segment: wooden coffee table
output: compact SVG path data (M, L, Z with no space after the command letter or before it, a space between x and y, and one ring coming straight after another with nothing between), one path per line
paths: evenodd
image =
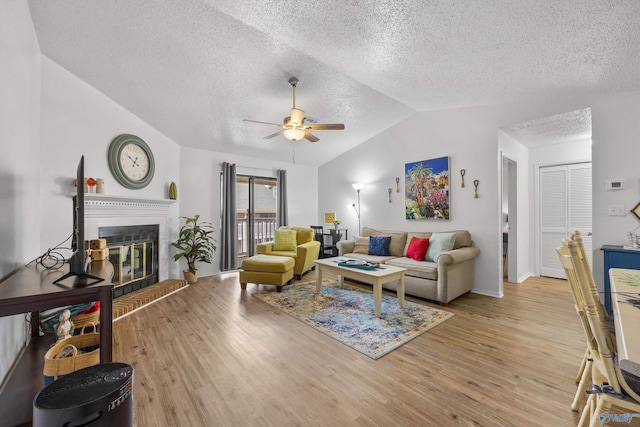
M397 292L397 297L401 308L405 308L404 299L404 286L405 288L404 276L405 268L386 265L381 265L380 269L367 270L356 268L339 266L338 263L351 258L341 257L319 259L315 261L316 267L316 294L320 293L323 272L326 271L338 275L339 286L343 286L343 279L344 277L373 285L374 303L374 310L376 317L380 317L382 293L382 285L390 282L396 280L398 281Z

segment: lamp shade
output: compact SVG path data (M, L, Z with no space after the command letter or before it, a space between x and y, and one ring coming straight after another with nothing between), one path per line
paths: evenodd
M364 188L365 184L363 183L353 183L352 186L354 189L358 191Z
M286 138L292 141L296 141L301 139L305 136L305 131L298 129L293 128L291 129L286 129L283 133L285 137Z

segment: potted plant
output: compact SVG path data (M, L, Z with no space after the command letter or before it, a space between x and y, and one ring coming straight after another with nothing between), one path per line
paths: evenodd
M336 219L332 221L335 227L335 230L338 230L338 226L341 224L341 221Z
M195 283L197 280L197 270L195 264L197 262L202 262L211 263L213 254L216 249L215 240L211 234L214 232L214 227L208 222L199 222L200 214L193 217L180 217L185 220L185 224L180 228L178 239L170 244L177 249L177 253L173 257L174 261L178 261L182 258L186 259L188 269L183 270L184 276L187 283Z

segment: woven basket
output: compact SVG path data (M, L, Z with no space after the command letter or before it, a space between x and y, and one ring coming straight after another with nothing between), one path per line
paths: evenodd
M73 323L75 330L80 331L84 328L85 325L95 325L99 323L100 309L90 313L82 314L78 314L70 318Z
M46 353L44 357L44 366L43 373L46 381L46 377L52 377L55 381L60 376L91 366L99 364L100 358L100 353L99 348L100 338L100 334L95 331L95 324L92 324L95 332L86 333L85 328L90 325L86 325L79 335L72 336L54 344ZM72 350L72 355L67 357L59 357L61 352L66 349Z
M74 316L69 319L73 324L75 331L81 331L85 325L98 324L100 315L100 309L93 312L84 314L78 314ZM40 326L41 331L45 334L55 333L55 331L50 330L45 323L41 323Z

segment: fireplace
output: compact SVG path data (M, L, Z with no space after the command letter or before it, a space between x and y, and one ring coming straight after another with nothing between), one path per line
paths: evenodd
M99 237L106 240L109 253L109 261L114 265L114 274L112 279L113 289L113 297L115 298L158 282L158 273L159 269L158 258L158 244L159 224L137 225L100 227L98 231Z
M175 277L180 277L177 263L171 261L170 242L177 238L179 206L175 200L159 199L144 199L133 197L99 194L85 194L85 239L106 238L109 249L109 258L114 266L114 297L120 296L127 292Z

